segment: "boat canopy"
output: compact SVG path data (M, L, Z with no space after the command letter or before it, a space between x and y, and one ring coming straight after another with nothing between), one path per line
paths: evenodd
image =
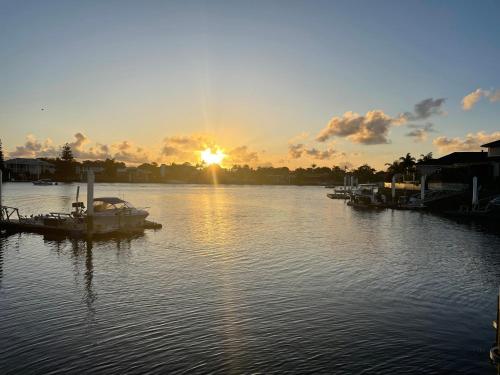
M101 202L110 204L127 203L127 202L123 200L116 197L103 197L99 198L95 198L94 201L95 202Z

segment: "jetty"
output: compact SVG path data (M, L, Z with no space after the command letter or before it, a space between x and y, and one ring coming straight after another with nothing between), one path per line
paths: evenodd
M101 235L120 234L130 234L144 231L146 229L161 229L162 225L146 219L150 213L144 209L140 209L117 197L106 197L94 198L94 174L90 171L87 176L87 200L86 205L79 200L79 186L77 187L76 200L72 205L73 211L69 213L55 212L27 216L23 216L17 207L4 206L2 200L2 174L0 170L0 229L23 232L32 232L44 234L57 233L72 237L92 237Z

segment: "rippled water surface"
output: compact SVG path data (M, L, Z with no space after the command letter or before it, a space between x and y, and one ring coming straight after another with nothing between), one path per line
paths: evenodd
M497 373L488 361L488 351L495 337L490 323L495 317L496 292L500 281L500 236L493 230L424 213L398 211L362 212L326 198L326 189L313 187L280 187L96 184L96 196L120 196L138 206L148 206L152 219L161 222L165 228L132 238L93 242L48 238L34 234L1 235L0 244L0 373L207 373L383 373ZM77 185L38 187L21 183L4 185L4 204L20 207L24 213L69 210Z

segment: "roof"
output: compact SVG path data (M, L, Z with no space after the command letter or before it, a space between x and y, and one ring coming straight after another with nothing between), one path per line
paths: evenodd
M48 162L39 159L27 158L15 158L4 161L7 164L30 165L44 165L48 167L53 167L54 165Z
M495 141L481 145L481 147L500 147L500 140L497 140Z
M454 152L447 155L437 159L433 159L423 162L417 164L423 166L428 165L448 165L468 163L479 163L489 161L487 152Z
M116 197L103 197L99 198L94 198L94 202L96 201L100 201L106 203L113 204L122 203L126 203L125 201L120 199Z

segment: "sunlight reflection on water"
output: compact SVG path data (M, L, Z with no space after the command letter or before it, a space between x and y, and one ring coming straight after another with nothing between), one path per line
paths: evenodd
M165 228L132 238L89 242L65 239L52 239L32 234L17 234L0 237L0 372L133 372L231 372L235 373L272 372L398 373L429 372L495 373L488 361L488 350L494 338L490 320L495 319L495 299L500 273L500 236L480 226L459 224L444 218L423 213L398 211L362 212L326 198L324 188L286 187L96 184L96 195L118 195L138 206L148 206L153 220L161 222ZM20 207L25 214L69 210L77 185L40 187L19 183L5 185L5 204Z

